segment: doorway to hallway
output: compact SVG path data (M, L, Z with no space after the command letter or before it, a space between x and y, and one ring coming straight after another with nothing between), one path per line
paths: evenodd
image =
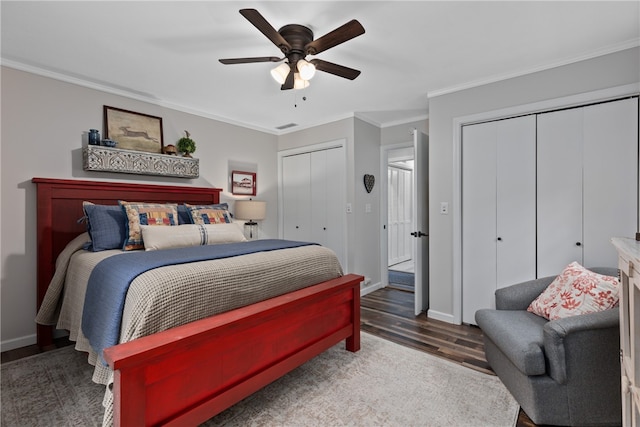
M413 214L414 190L413 186L414 162L413 146L388 150L387 155L387 198L388 274L388 286L403 291L414 292L415 271L413 238L410 233L415 229Z
M428 309L429 290L428 255L429 251L428 194L428 136L414 128L411 132L413 141L381 147L381 175L384 180L381 190L381 216L382 220L380 261L382 282L384 286L392 286L393 282L399 282L397 276L408 280L410 286L413 281L413 297L416 316Z

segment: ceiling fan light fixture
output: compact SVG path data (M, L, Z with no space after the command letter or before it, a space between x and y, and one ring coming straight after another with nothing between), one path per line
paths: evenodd
M303 79L299 73L295 73L294 76L294 89L303 89L309 86L310 84L308 80Z
M297 61L297 68L299 72L300 76L303 80L310 80L315 74L316 70L315 66L311 63L302 59Z
M271 75L274 79L277 82L282 85L285 81L290 71L290 67L287 63L283 63L271 70Z

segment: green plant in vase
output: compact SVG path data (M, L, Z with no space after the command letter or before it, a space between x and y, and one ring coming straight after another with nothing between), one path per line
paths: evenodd
M184 157L192 157L191 154L195 152L196 148L196 144L194 140L190 138L190 133L185 130L185 137L180 138L177 143L177 147L180 152L182 152Z

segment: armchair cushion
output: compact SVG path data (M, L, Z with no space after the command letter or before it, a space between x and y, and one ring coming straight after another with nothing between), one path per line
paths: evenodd
M501 310L481 309L476 312L475 317L477 323L485 335L499 347L510 361L524 374L529 376L545 374L546 370L543 346L544 341L543 334L543 327L548 323L546 319L523 310Z

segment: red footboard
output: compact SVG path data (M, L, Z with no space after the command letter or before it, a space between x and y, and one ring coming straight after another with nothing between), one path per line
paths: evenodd
M105 358L114 371L114 399L115 425L130 426L155 425L196 425L203 422L246 397L344 339L347 351L358 351L360 347L360 283L364 277L350 274L343 277L159 333L106 349Z

